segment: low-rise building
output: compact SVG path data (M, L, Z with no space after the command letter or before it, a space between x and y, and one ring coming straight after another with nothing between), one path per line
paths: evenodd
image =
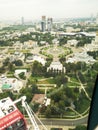
M37 47L37 42L35 41L30 40L25 42L24 43L24 47L27 48L32 48Z
M53 45L54 44L58 44L59 42L59 40L55 38L55 39L52 40Z
M9 90L13 92L19 92L22 87L23 87L23 83L19 80L15 78L8 78L4 75L3 74L0 78L0 89L3 91L9 91Z
M51 99L46 97L45 94L35 94L32 100L33 104L35 101L35 103L39 103L41 105L45 105L46 106L50 105Z
M9 59L10 57L10 62L12 62L16 60L20 60L24 62L25 56L22 52L16 51L15 52L15 53L11 55L10 55Z
M20 73L24 72L25 76L27 74L27 70L25 69L19 69L15 70L15 75L19 75Z
M56 71L60 71L65 73L65 67L63 67L63 65L58 61L53 61L47 69L47 71L51 70Z
M88 64L92 64L96 61L93 57L88 55L86 52L81 52L83 53L76 53L72 56L74 57L70 57L66 60L66 64L67 63L71 62L70 63L80 62L84 62Z
M42 45L46 45L49 44L45 41L40 41L40 44Z
M86 44L85 46L85 50L88 51L97 51L98 49L98 33L97 31L94 41L93 39L91 44Z
M46 63L46 60L40 56L38 55L31 55L33 56L28 56L26 60L27 63L31 63L35 61L37 61L43 65L44 67Z
M73 40L69 40L68 39L67 44L71 46L76 46L78 43L78 41L74 39Z
M44 103L45 95L46 94L35 94L32 100L32 102L37 102L35 103L43 104Z

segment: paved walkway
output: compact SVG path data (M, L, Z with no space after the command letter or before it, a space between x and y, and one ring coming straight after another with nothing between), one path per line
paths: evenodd
M77 77L80 83L81 87L81 90L82 88L84 92L88 99L91 101L91 99L85 89L79 78L78 74L77 73Z

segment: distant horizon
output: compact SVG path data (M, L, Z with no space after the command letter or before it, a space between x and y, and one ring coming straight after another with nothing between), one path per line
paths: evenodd
M41 18L42 16L39 18L34 19L30 18L27 18L23 16L15 19L2 19L4 18L0 19L1 24L3 22L17 22L15 23L20 22L21 22L21 21L22 17L25 18L24 19L24 22L31 22L35 21L33 22L37 21L40 22L41 20ZM62 18L53 18L52 16L53 20L54 21L64 20L77 19L87 19L92 18L89 16L87 17L76 17ZM42 15L45 16L46 16L46 20L48 17L47 15ZM95 18L97 17L92 17L94 18Z
M0 0L0 21L3 20L7 21L12 20L10 21L16 20L20 20L22 16L26 20L41 20L41 16L45 15L47 17L52 17L54 19L58 19L75 18L79 18L92 17L90 16L96 17L98 13L98 7L97 9L98 4L98 0Z

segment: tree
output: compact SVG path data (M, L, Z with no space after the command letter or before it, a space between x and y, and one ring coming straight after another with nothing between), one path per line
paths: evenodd
M77 127L73 129L68 129L71 130L87 130L86 126L80 125L79 126L75 126Z
M32 35L30 34L26 34L28 35L23 35L19 37L20 42L22 43L29 40L33 40Z
M3 63L4 66L8 66L9 62L9 58L7 57Z
M46 71L46 69L43 65L42 67L42 64L36 61L34 61L32 68L32 76L44 76Z
M34 102L30 104L30 107L34 110L32 111L37 112L39 108L40 104L35 102Z
M13 62L16 66L22 66L23 64L22 60L17 60Z
M52 107L48 106L45 112L45 116L48 118L51 117L51 108Z
M59 75L55 77L55 83L58 85L56 86L61 86L62 84L66 84L68 81L67 77L63 74L61 75Z
M86 82L84 75L79 71L78 74L78 76L81 82L84 83Z
M62 55L59 60L60 60L61 64L62 63L66 61L66 56L64 55Z
M19 97L24 96L24 94L27 98L27 102L30 103L32 99L34 94L32 92L32 88L30 87L25 87L27 88L23 88L20 90L20 94Z
M0 67L0 73L5 73L6 70L4 66Z
M20 78L24 80L26 79L25 73L23 72L22 71L19 75Z
M94 68L92 69L98 71L98 62L95 62L92 67Z
M32 84L31 88L32 86L32 93L35 94L40 92L37 85L36 84Z
M77 45L77 47L84 46L86 44L92 43L91 42L92 38L90 37L82 36L80 39L80 40Z
M60 39L59 45L61 46L67 43L68 38L66 37L64 37Z
M13 64L11 63L9 63L8 66L9 71L14 71L15 68Z
M3 40L0 40L0 46L10 46L14 43L11 42L11 40L5 40L7 41Z
M17 96L14 96L12 92L8 91L7 92L1 93L0 94L0 99L6 98L9 97L13 100L17 99L15 97Z

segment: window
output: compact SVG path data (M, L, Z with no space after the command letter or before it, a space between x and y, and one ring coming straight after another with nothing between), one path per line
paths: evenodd
M5 129L6 130L26 130L26 125L23 119L21 119L19 120Z

